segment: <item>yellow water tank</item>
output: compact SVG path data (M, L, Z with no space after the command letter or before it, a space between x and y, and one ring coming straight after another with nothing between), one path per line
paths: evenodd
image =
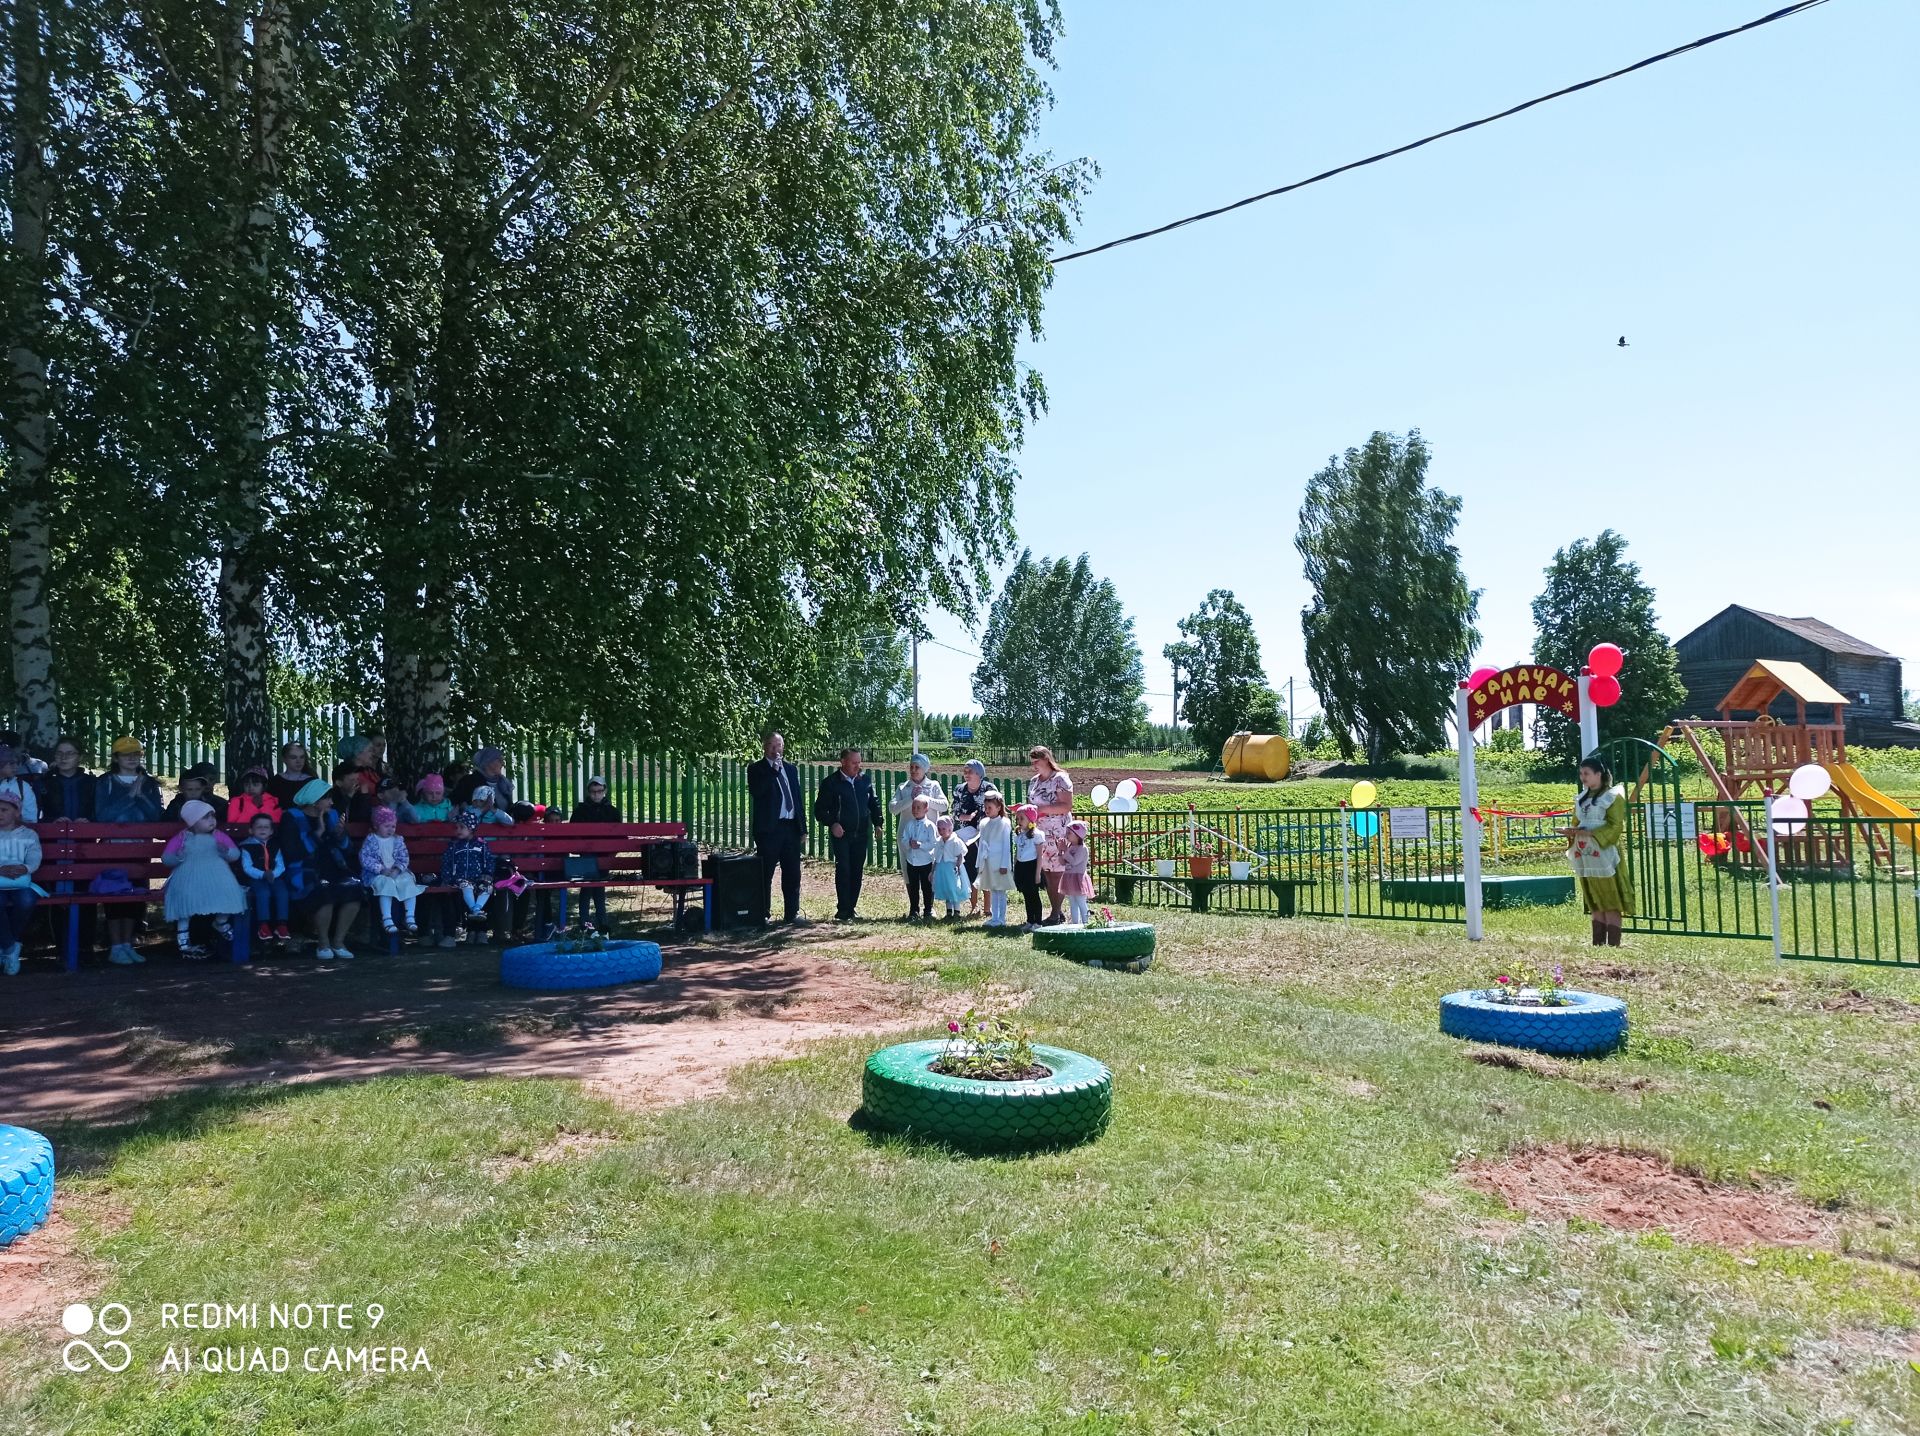
M1227 777L1255 781L1279 781L1286 778L1290 767L1290 752L1287 738L1276 735L1256 735L1249 732L1237 732L1228 741L1222 750L1222 767Z

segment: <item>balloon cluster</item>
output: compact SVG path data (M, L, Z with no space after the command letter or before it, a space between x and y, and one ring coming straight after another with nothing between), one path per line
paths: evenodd
M1371 810L1378 797L1378 789L1372 781L1362 780L1353 785L1349 797L1349 804L1353 810L1349 817L1355 836L1363 838L1372 837L1378 833L1380 826L1379 815Z
M1790 776L1788 793L1774 797L1772 804L1774 832L1788 836L1797 835L1805 830L1811 803L1825 797L1832 788L1832 776L1822 765L1811 763L1797 767Z
M1126 826L1126 815L1138 812L1139 781L1131 778L1121 780L1111 791L1104 783L1095 785L1089 795L1092 805L1097 808L1104 808L1113 816L1115 828Z
M1622 691L1618 678L1624 661L1623 651L1615 644L1604 642L1594 646L1588 655L1586 666L1591 675L1588 687L1588 695L1595 707L1611 707L1621 699Z

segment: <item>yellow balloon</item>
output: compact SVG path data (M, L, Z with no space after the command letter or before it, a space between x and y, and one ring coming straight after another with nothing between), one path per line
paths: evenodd
M1378 796L1376 785L1372 781L1362 780L1353 786L1350 796L1351 806L1360 809L1370 808L1375 802Z

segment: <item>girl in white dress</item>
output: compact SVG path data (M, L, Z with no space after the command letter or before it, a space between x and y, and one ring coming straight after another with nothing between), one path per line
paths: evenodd
M988 897L989 915L985 926L997 928L1006 926L1007 894L1013 888L1014 840L1012 823L1006 815L1004 799L997 790L989 789L982 795L983 817L979 825L976 847L976 869L978 886Z
M397 834L397 815L393 807L381 806L372 811L372 831L361 844L360 857L364 885L381 901L379 907L385 931L391 935L399 930L393 917L395 906L400 910L409 939L417 935L416 908L418 895L425 890L411 870L409 854L404 839Z

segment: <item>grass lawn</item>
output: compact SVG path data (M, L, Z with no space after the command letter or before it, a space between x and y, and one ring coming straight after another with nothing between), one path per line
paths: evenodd
M1495 914L1485 947L1470 951L1456 930L1160 914L1161 958L1146 976L1095 973L965 929L900 934L866 958L885 978L950 994L1004 993L1040 1038L1099 1055L1115 1070L1116 1123L1096 1145L1023 1160L965 1159L851 1127L867 1040L840 1040L737 1075L729 1097L650 1112L621 1111L556 1081L391 1077L353 1085L247 1088L172 1098L134 1126L60 1131L65 1199L98 1296L132 1308L134 1366L121 1377L60 1372L56 1333L0 1336L0 1430L108 1433L1062 1433L1901 1432L1920 1422L1920 980L1913 975L1771 962L1764 946L1635 940L1618 952L1575 946L1576 917L1565 911ZM1814 1246L1730 1250L1587 1222L1528 1221L1460 1180L1459 1164L1546 1142L1655 1152L1712 1179L1795 1194L1829 1212L1835 1234ZM428 1352L431 1374L161 1375L160 1302L304 1300L384 1304L380 1340ZM1434 1029L1437 995L1486 980L1512 956L1567 963L1569 981L1628 996L1637 1022L1629 1051L1601 1062L1487 1066ZM273 1344L284 1335L240 1331L217 1342Z

